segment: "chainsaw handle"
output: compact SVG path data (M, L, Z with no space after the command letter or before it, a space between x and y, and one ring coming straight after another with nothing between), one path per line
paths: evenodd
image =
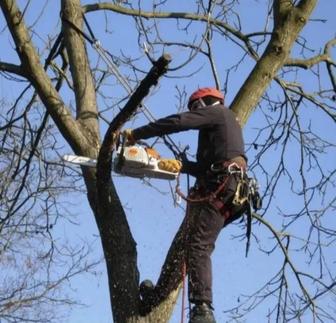
M139 141L135 142L142 146L144 146L148 148L152 148L148 143L142 140L137 140Z

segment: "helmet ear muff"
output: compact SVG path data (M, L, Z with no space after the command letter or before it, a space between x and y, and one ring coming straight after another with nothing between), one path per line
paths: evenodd
M202 107L206 107L206 105L203 99L201 98L198 100L200 104Z

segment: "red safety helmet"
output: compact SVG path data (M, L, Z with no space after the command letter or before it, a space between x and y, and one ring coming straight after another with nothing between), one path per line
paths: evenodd
M222 104L223 102L224 104L224 96L220 91L215 88L214 88L204 87L206 88L201 88L195 91L190 97L188 103L188 108L190 107L191 103L195 101L204 97L211 96L216 98L220 100Z

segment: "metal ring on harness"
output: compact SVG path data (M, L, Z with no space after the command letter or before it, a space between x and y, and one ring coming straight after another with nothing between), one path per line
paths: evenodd
M232 162L232 163L228 165L227 170L230 175L233 174L240 173L242 177L245 172L236 162Z
M238 157L233 159L221 162L216 162L210 165L210 171L214 173L221 173L221 172L225 173L225 172L229 174L242 173L242 174L246 172L246 165L245 161L240 161L240 157ZM242 156L241 159L243 159Z

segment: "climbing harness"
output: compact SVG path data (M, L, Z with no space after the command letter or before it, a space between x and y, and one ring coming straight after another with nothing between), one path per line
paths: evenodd
M246 236L247 238L245 255L247 256L249 251L252 222L252 209L259 210L262 206L262 201L258 190L259 188L256 178L247 177L246 169L236 162L216 164L211 165L211 173L216 174L218 185L215 190L208 192L201 187L195 187L193 191L187 196L181 192L179 185L179 177L177 177L176 192L178 195L188 203L194 203L207 202L214 206L222 215L226 222L232 215L232 208L236 207L241 210L241 214L245 213L247 217L246 230ZM221 196L225 191L231 176L236 176L237 186L232 201L222 201Z

